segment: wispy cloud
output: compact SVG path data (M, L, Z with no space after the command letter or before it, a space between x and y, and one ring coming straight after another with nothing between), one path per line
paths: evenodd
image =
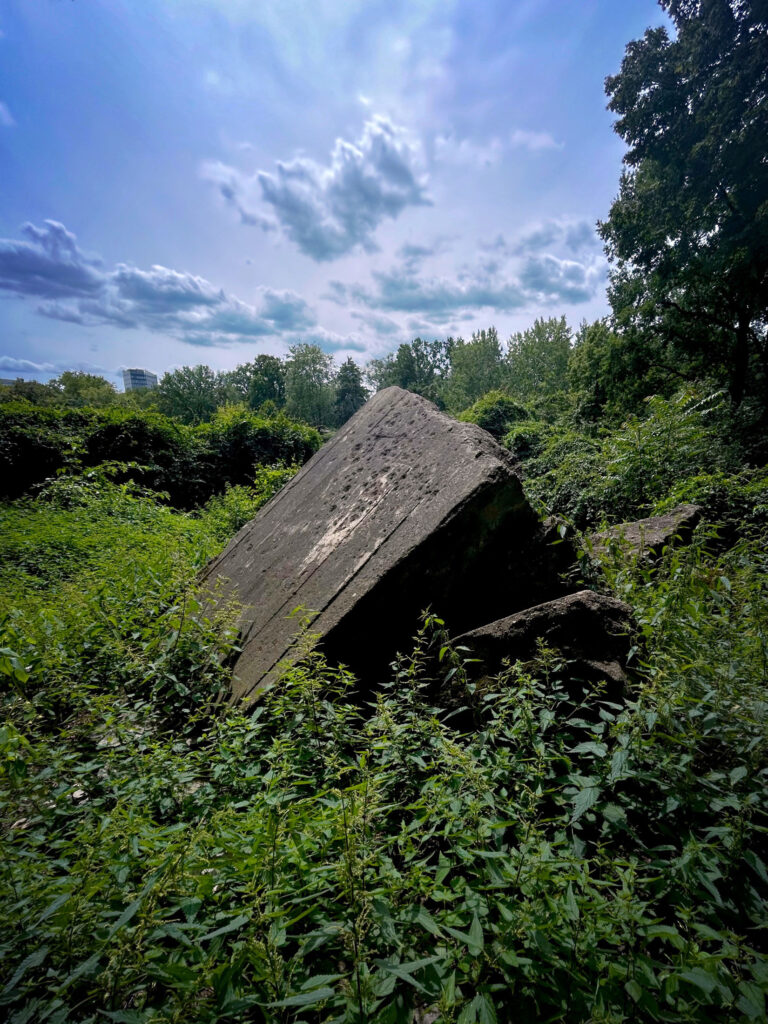
M556 140L549 132L534 131L515 129L509 137L509 143L512 148L523 148L533 152L547 150L560 149L564 148L564 143Z
M11 127L15 126L16 122L10 110L5 102L0 101L0 126L5 127Z
M35 373L50 372L55 370L55 366L50 363L39 363L24 359L7 356L0 356L0 370L5 371Z
M407 206L430 205L426 177L420 169L418 146L405 130L383 117L377 116L366 122L361 137L354 142L337 139L328 164L324 165L305 157L277 163L276 172L260 170L250 176L219 162L204 165L202 175L215 184L226 203L236 210L242 223L269 230L279 226L287 237L304 253L316 261L333 260L359 247L368 252L376 251L374 233L383 220L397 218ZM258 198L271 209L269 217L253 206Z
M508 313L534 307L584 303L593 299L604 282L605 266L593 226L585 221L564 218L546 221L531 227L509 243L500 235L491 243L478 247L477 258L451 275L438 276L424 272L423 264L436 250L431 246L403 246L399 252L399 261L389 270L372 272L370 284L331 281L326 297L343 306L361 306L378 313L407 313L417 318L416 322L446 323L469 318L479 311L490 310L496 313ZM352 309L351 315L361 319L362 314Z

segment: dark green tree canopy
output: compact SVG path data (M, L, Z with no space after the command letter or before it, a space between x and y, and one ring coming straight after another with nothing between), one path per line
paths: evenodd
M362 380L362 371L350 356L341 366L336 376L335 385L335 416L337 425L343 425L366 401L368 396Z
M674 22L675 38L664 28L649 29L642 39L629 43L619 74L606 80L609 108L619 116L614 128L628 145L619 194L601 231L613 268L609 297L620 329L663 338L668 364L679 369L683 357L692 374L717 371L724 375L737 405L750 390L766 393L768 365L768 4L761 0L659 0Z
M222 380L210 367L203 365L193 367L185 366L164 375L157 389L158 408L166 415L177 418L186 423L193 424L209 421L221 402Z

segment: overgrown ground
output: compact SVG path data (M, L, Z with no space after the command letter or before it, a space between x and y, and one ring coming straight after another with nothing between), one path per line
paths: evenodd
M625 551L611 552L598 567L582 550L581 578L630 602L637 617L636 678L625 704L610 703L602 693L583 693L556 652L542 649L536 663L510 666L492 685L473 689L438 617L428 616L410 654L394 665L389 686L361 706L352 679L309 656L249 713L222 702L235 638L228 615L208 621L194 593L195 572L292 471L260 470L255 489L233 488L193 514L177 513L152 494L91 469L0 509L2 718L0 1012L15 1024L23 1022L410 1021L416 1011L432 1021L764 1021L766 991L768 623L765 474L735 466L707 418L716 403L686 397L651 408L650 415L599 439L517 428L507 444L527 444L530 495L574 521L594 524L607 509L649 511L680 494L704 501L708 517L689 546L668 549L657 567L637 565Z

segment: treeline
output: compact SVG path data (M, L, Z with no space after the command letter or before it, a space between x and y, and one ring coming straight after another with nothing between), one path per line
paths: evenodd
M44 407L87 408L122 407L135 410L153 410L187 424L208 423L218 410L227 405L242 405L268 419L281 411L291 419L330 429L338 427L363 405L369 395L363 384L362 371L351 358L337 367L333 357L316 345L300 344L291 347L286 359L262 353L231 371L215 371L206 365L184 366L163 376L157 389L121 393L103 377L88 373L68 371L45 384L21 380L0 389L0 403L22 401Z

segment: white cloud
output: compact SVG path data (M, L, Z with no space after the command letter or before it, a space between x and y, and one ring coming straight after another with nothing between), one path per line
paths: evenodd
M558 142L549 132L540 132L515 129L509 137L509 144L514 148L523 148L533 152L546 150L561 149L564 147L564 142Z
M501 139L494 137L484 143L478 143L466 138L459 139L452 135L438 135L435 139L435 159L440 162L446 162L458 165L480 168L494 165L500 161L504 152L504 145Z
M16 123L14 118L6 103L0 101L0 126L5 127L13 127Z
M242 222L268 229L278 225L300 250L316 261L329 261L360 247L369 253L377 249L373 235L383 220L397 218L407 206L427 205L426 178L420 169L419 148L406 132L383 117L375 116L366 122L361 137L353 143L337 138L328 166L302 156L278 164L274 173L261 170L250 176L219 162L204 164L202 175L217 185L222 198L236 210ZM252 207L260 192L260 200L272 209L269 217Z

